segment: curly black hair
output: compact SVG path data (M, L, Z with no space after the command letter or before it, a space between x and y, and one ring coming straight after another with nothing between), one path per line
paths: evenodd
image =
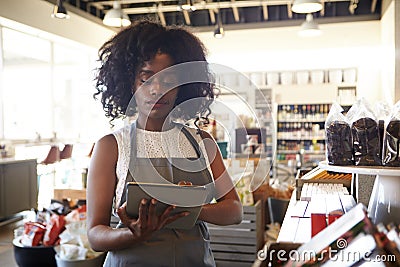
M95 78L97 91L94 95L95 98L101 94L101 102L104 110L107 117L111 118L110 123L115 119L131 115L127 110L131 99L133 95L132 88L138 71L143 65L147 61L151 59L158 53L165 53L172 57L174 64L197 61L206 62L206 49L199 39L186 29L181 26L164 26L156 22L148 20L142 20L134 23L130 26L122 30L109 40L103 44L99 51L99 56L100 66L97 70ZM190 110L186 109L185 112L178 113L180 119L186 120L195 119L195 124L197 127L200 118L204 119L207 124L208 117L211 112L209 107L215 97L214 86L212 82L212 76L206 64L203 64L203 77L206 77L208 82L195 82L188 84L181 85L175 102L175 106L188 100L196 98L202 101L196 101L198 107L192 106Z

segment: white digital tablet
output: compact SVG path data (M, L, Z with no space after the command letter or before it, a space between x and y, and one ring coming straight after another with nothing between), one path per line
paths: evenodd
M149 204L152 198L157 199L156 212L159 216L170 205L175 205L176 207L170 214L175 214L186 211L190 212L190 214L184 217L178 219L165 226L166 228L185 229L189 229L193 227L199 215L202 206L205 202L207 195L207 190L205 186L180 186L173 184L141 183L135 182L129 182L127 185L127 192L126 197L127 207L126 207L128 215L133 218L137 218L140 203L142 199L147 199Z

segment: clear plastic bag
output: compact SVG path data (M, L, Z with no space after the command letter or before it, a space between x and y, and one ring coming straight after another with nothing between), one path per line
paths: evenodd
M351 114L351 130L353 142L353 157L355 165L366 166L382 165L381 155L380 148L380 143L382 139L380 135L377 119L368 102L364 99L360 99L357 105L357 109Z
M380 139L379 154L380 152L381 165L384 165L384 157L385 159L384 153L385 153L383 149L384 139L385 125L385 121L389 121L390 119L391 111L391 107L388 103L383 101L380 101L375 104L375 113L378 120L378 124Z
M399 157L400 149L399 147L400 143L400 101L394 105L390 116L385 125L385 135L383 145L383 165L387 166L396 167L400 166L400 161Z
M350 127L346 117L342 114L343 108L337 103L333 103L330 110L325 123L326 141L326 157L329 165L353 165L352 154L352 139Z

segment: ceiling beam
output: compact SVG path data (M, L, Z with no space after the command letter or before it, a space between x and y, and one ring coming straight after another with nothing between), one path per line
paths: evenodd
M236 6L233 6L232 9L234 17L235 22L239 22L240 20L238 9ZM232 3L236 2L234 1L236 0L231 0Z
M146 0L122 0L120 1L121 5L135 4L146 3L154 3L169 2L173 2L177 0L150 0L152 1ZM89 2L88 1L88 5L95 6L98 8L103 9L104 9L104 6L108 6L112 7L113 5L114 0L110 0L108 1Z
M216 23L216 19L215 16L216 10L213 10L209 9L209 13L211 24L215 24Z
M261 29L269 28L284 27L288 27L299 26L299 20L286 20L282 21L270 21L250 23L230 24L224 24L224 31L235 30ZM337 23L356 22L363 21L380 20L380 14L371 14L369 15L346 16L334 17L326 17L314 18L314 20L320 25L324 24ZM203 27L194 27L192 28L194 32L208 32L213 30L213 26L205 26Z
M186 25L191 25L191 21L190 19L189 12L186 10L182 10L183 15L185 20Z
M322 16L322 18L325 14L325 1L321 1L322 7L322 9L320 11L320 16Z
M161 23L164 26L166 26L166 22L164 14L161 10L162 3L159 3L157 7L158 10L157 13Z
M292 9L292 4L291 3L287 3L287 6L288 18L292 18L293 16L292 10L291 7Z
M244 0L240 1L231 1L217 2L195 3L193 6L198 10L203 10L207 9L212 10L220 8L222 9L225 8L229 9L247 7L258 7L263 5L263 3L267 4L268 6L273 5L286 5L288 6L292 4L292 0ZM122 10L127 14L137 14L156 13L156 7L127 7ZM174 12L178 11L177 9L177 5L163 5L161 12ZM331 2L349 2L352 0L328 0Z
M372 0L371 7L371 12L374 13L376 9L377 1L378 0Z
M211 23L211 24L215 24L216 23L215 14L216 11L211 9L208 10ZM211 1L213 0L206 0L206 4L207 3Z
M268 10L267 5L264 1L262 4L263 16L264 20L268 20Z

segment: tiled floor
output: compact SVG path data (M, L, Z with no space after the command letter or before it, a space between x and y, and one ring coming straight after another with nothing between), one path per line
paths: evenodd
M16 267L18 266L14 259L13 248L12 242L14 234L14 229L19 227L23 225L24 221L22 220L18 220L18 221L5 224L0 226L0 266L5 267Z

